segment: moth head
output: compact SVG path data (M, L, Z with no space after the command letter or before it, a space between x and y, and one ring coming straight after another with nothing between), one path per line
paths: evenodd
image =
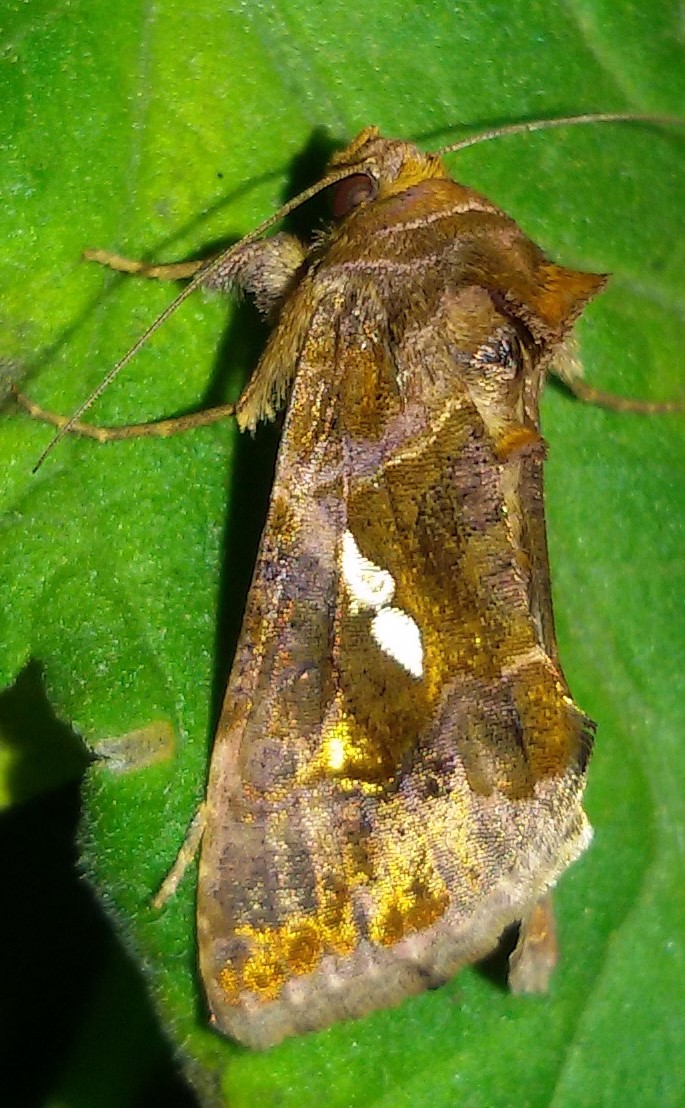
M431 178L444 178L448 176L441 159L434 154L422 152L413 144L399 140L393 141L381 138L378 127L373 126L363 129L348 146L334 155L329 162L327 174L337 174L349 168L349 173L336 183L333 193L332 210L335 218L341 218L363 204L376 199L395 194Z

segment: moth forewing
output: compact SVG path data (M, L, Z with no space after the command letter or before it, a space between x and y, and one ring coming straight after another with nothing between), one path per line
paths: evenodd
M546 372L583 306L604 285L604 277L556 267L495 205L450 179L440 160L368 129L334 161L362 166L371 187L338 186L341 221L290 271L274 334L236 413L245 426L272 412L288 386L290 395L269 512L212 757L198 889L199 960L211 1012L220 1029L254 1048L266 1048L284 1038L397 1003L489 953L509 924L528 919L565 868L586 846L591 834L580 803L594 726L573 703L556 656L542 500L543 447L537 403ZM271 274L277 245L262 244L263 270ZM252 273L261 272L252 243Z

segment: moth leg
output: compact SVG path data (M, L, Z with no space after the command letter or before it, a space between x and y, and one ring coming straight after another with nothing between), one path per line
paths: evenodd
M104 250L94 249L84 251L82 255L84 260L95 262L118 272L154 279L165 280L177 280L193 277L203 265L207 264L205 260L166 264L151 264L126 258L115 253Z
M200 286L225 292L236 286L253 297L259 310L268 317L286 297L293 279L305 259L306 251L302 243L293 235L282 232L265 239L228 249L225 254L202 260L158 265L130 259L104 250L88 250L83 253L84 259L96 262L118 272L161 280L176 280L198 276ZM201 270L207 268L207 277L203 279Z
M247 243L228 252L225 259L214 265L212 260L164 265L150 265L101 250L86 251L84 257L121 272L157 279L176 279L196 276L203 267L208 267L207 280L199 276L198 283L204 287L225 291L236 285L253 297L259 310L267 317L274 315L287 295L306 255L303 245L295 236L282 232L266 240ZM19 391L15 386L11 386L16 401L31 417L60 429L68 426L69 432L90 438L101 443L141 437L163 437L215 423L235 414L235 404L226 404L183 416L138 424L119 426L102 426L80 421L73 422L65 416L43 408Z
M225 404L198 412L182 416L145 423L117 426L103 426L77 421L69 426L69 432L96 440L100 443L142 437L168 437L177 433L213 423L235 414L235 404ZM68 417L41 407L12 385L11 390L17 403L30 417L60 429L70 422Z
M206 807L202 802L195 813L175 860L157 892L151 900L151 906L156 910L161 909L175 893L187 870L196 858L204 832L206 823Z
M630 412L644 414L664 414L682 412L685 406L681 402L673 401L650 401L622 396L594 388L582 380L568 381L559 375L561 380L578 400L621 413Z
M567 343L565 348L551 367L552 374L580 401L622 413L631 412L641 414L664 414L682 412L685 408L683 402L673 401L649 401L636 398L626 397L594 388L584 380L582 366L573 345Z
M533 908L527 920L522 921L517 944L509 959L509 969L508 982L511 991L516 994L544 993L548 991L550 980L558 960L558 949L555 918L552 895L548 892Z
M235 285L252 297L259 311L268 318L274 314L286 298L306 256L306 249L297 237L284 231L265 239L247 243L225 258L225 262L218 261L216 265L212 265L206 280L199 278L203 287L227 291Z

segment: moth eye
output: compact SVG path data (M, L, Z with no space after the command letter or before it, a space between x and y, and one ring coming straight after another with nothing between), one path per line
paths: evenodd
M341 218L365 201L373 198L377 193L377 184L367 173L353 174L339 183L334 191L332 203L332 210L334 218Z

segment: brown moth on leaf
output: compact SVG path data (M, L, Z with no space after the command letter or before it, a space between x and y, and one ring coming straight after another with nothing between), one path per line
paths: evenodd
M555 266L496 205L450 179L440 159L403 142L386 141L371 127L333 160L333 167L355 167L335 188L336 228L310 251L280 235L233 257L231 276L253 290L279 322L235 413L241 428L253 428L290 396L271 502L212 757L199 876L198 921L200 964L211 1012L221 1030L256 1048L388 1005L448 979L461 966L490 954L507 925L527 919L562 872L587 846L591 833L580 803L594 727L572 700L558 660L552 615L542 495L543 444L537 405L546 374L580 311L606 278Z
M97 259L152 276L195 275L191 285L248 290L275 325L261 360L234 410L240 428L250 430L288 404L269 511L212 755L206 801L196 828L203 831L197 906L200 968L213 1021L219 1030L256 1049L397 1003L491 953L509 924L522 924L509 979L519 992L545 989L555 956L549 889L591 840L581 801L595 726L572 700L558 657L552 611L543 503L544 441L540 433L539 398L548 373L556 372L582 397L603 399L570 372L568 336L577 317L607 279L555 265L495 204L451 179L440 158L367 128L333 160L321 186L334 184L334 227L309 248L287 233L256 242L255 235L206 266L148 268L103 254Z

